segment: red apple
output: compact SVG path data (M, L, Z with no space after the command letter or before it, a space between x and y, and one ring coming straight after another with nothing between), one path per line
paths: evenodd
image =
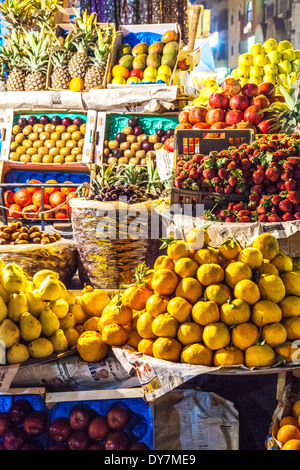
M206 123L210 125L210 126L215 123L218 122L223 121L224 123L225 117L225 111L222 109L211 109L213 110L209 110L206 116Z
M31 403L26 399L20 398L12 403L8 411L9 414L11 419L11 422L18 425L19 424L23 423L24 420L28 413L29 414L33 409Z
M88 450L105 450L105 446L101 444L95 444L91 445L91 446L86 449Z
M248 97L248 98L252 98L254 96L259 94L259 89L257 85L253 83L247 83L243 86L242 91L242 93Z
M39 436L46 430L47 424L47 414L42 411L34 410L28 414L25 418L23 424L24 429L27 434L33 437L35 437Z
M95 441L103 441L107 435L109 431L109 427L108 422L106 416L99 415L94 418L89 425L88 430L88 434L91 439Z
M9 428L11 425L11 421L10 416L8 412L0 412L0 438L2 438L4 434Z
M230 126L234 125L242 121L244 117L244 112L241 110L235 109L227 112L225 118L225 122Z
M58 417L52 421L49 427L48 434L50 439L55 442L66 442L72 431L72 429L69 422L69 419L65 417Z
M250 122L251 124L256 126L263 120L264 114L262 110L256 106L251 106L247 108L244 113L244 120Z
M232 110L240 110L245 111L249 105L249 100L247 96L242 94L237 94L239 95L235 95L230 99L229 106Z
M255 96L251 99L250 104L250 106L254 105L262 109L265 109L269 107L270 106L270 102L268 98L265 95L261 94L256 96Z
M223 80L221 87L224 92L229 95L232 96L239 94L241 91L241 87L240 82L232 77L228 77Z
M20 450L24 445L28 438L23 428L24 427L15 427L7 430L3 438L3 443L5 450Z
M130 77L137 77L141 79L142 81L143 75L143 70L141 69L132 69L130 73Z
M261 82L258 86L259 93L257 94L262 94L269 98L275 95L276 89L274 84L270 82Z
M70 450L84 450L88 448L91 443L90 439L86 431L82 430L80 431L74 431L69 437L67 443Z
M130 413L129 409L124 407L118 406L114 406L116 407L111 408L108 413L107 416L107 421L108 425L111 429L116 431L123 430L126 426L127 424L129 419Z
M93 413L90 407L87 405L83 403L78 403L71 409L69 420L71 428L78 431L81 430L87 430L91 421L93 417Z
M220 109L227 110L229 106L229 100L226 94L222 92L214 92L209 98L209 104L212 110L213 109L220 108Z
M70 450L68 446L66 445L68 444L60 443L56 443L52 445L47 449L50 450Z
M192 124L194 124L202 122L204 123L205 121L205 117L208 111L205 107L201 106L193 106L195 107L191 107L189 111L189 122Z
M141 442L137 442L133 444L129 447L129 450L149 450L149 448L145 443Z
M108 435L106 439L105 446L105 450L109 450L113 451L118 450L127 450L130 444L130 441L127 435L127 434L122 431L113 431L108 434Z

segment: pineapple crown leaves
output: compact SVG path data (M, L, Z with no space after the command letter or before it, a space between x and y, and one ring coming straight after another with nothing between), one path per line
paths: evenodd
M283 132L289 135L293 133L295 128L300 120L300 70L297 70L296 75L296 80L291 83L290 77L288 77L289 82L288 85L289 91L283 85L279 85L279 89L281 93L285 100L286 105L283 110L270 108L265 111L270 111L270 118L274 117L276 119L276 123L272 126L271 131L274 132Z
M54 19L56 13L63 4L63 0L32 0L31 3L31 18L32 22L41 27L45 24L53 28L55 25Z
M74 32L71 30L66 36L64 40L62 45L59 38L52 31L53 40L51 45L50 52L51 61L54 67L59 67L66 66L71 57L74 46Z
M131 163L127 164L129 165L123 166L119 166L118 171L119 177L122 179L123 183L136 186L141 186L147 183L147 180L146 169L142 167L137 166Z
M45 34L45 30L43 27L40 31L36 32L28 31L24 31L25 52L23 57L23 61L24 67L27 71L32 72L37 72L46 73L49 56L49 50L51 43L49 35Z
M75 17L72 24L73 30L76 35L76 40L74 40L74 44L77 50L83 50L88 51L94 44L97 38L97 17L96 13L92 13L88 16L86 9L81 16L76 9L72 7Z
M114 170L115 164L110 165L106 165L102 162L99 166L99 170L96 176L93 180L92 184L92 188L94 188L96 192L100 191L101 189L106 187L107 188L111 185L118 181L118 177L115 173Z
M7 25L9 29L20 29L27 28L30 24L30 12L32 4L32 0L22 0L21 2L18 0L6 0L0 4L0 13L3 17L4 21Z

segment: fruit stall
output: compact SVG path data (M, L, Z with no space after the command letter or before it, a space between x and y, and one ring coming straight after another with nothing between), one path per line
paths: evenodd
M178 76L194 69L183 60L186 45L179 23L119 25L98 22L97 14L73 9L67 20L45 24L45 16L26 1L17 6L10 0L0 5L0 12L9 28L0 52L2 71L0 98L1 128L0 172L0 450L64 450L147 451L155 456L155 451L241 450L300 450L300 210L299 53L292 45L271 40L257 44L239 58L239 66L219 83L214 77L207 79L201 90L178 84ZM10 21L21 9L24 21L19 28L12 28ZM49 12L57 13L57 2L49 2Z

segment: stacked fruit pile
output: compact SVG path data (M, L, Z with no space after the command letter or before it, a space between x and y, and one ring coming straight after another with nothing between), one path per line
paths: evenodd
M11 224L5 225L0 226L0 245L5 245L10 244L10 245L33 244L42 244L42 245L54 243L61 239L60 235L57 233L50 234L44 231L40 230L40 228L36 226L33 226L29 228L24 226L21 222L12 222Z
M152 83L162 83L169 84L173 69L177 61L179 47L177 31L170 30L165 32L162 36L160 41L157 41L149 45L145 42L141 42L132 47L126 43L122 44L119 51L119 60L117 65L112 68L112 84L127 84Z
M239 78L242 84L248 82L259 84L262 82L270 82L274 84L280 84L289 89L292 82L296 80L297 72L300 68L300 50L293 50L293 46L289 41L285 40L278 43L275 39L270 38L262 44L257 43L250 47L250 53L246 53L239 56L238 61L238 68L233 70L231 74L234 78Z
M256 133L263 134L270 133L274 120L268 119L266 114L273 102L280 106L284 106L284 99L282 95L276 94L276 88L274 84L269 82L263 82L258 85L251 82L247 82L242 85L239 80L232 77L228 77L223 80L221 87L215 91L211 92L213 87L208 88L208 96L203 100L200 98L195 100L194 105L180 112L178 117L179 123L176 129L251 129ZM219 137L221 134L207 134L206 138Z
M224 202L219 203L224 207L218 207L217 217L227 222L246 222L258 220L262 222L275 222L281 220L286 221L299 219L300 187L300 139L298 135L293 136L272 134L264 136L250 144L241 144L238 148L232 147L220 152L212 152L207 156L197 154L187 160L183 156L179 156L175 173L175 187L184 189L188 189L221 195L241 195L246 200L238 201L238 206L232 202L228 205ZM205 218L214 217L209 211Z
M82 117L77 116L72 119L67 116L63 117L57 116L50 117L45 114L39 117L32 115L27 118L23 116L19 118L17 124L13 126L9 158L11 161L27 163L74 163L82 161L82 155L86 125Z
M138 440L128 429L128 425L133 422L137 414L123 404L119 406L116 401L108 411L106 415L101 414L84 402L79 402L72 406L68 416L62 415L51 419L50 413L34 408L30 400L25 398L19 398L12 402L7 411L0 412L0 450L121 450L149 450L147 444Z
M296 400L292 406L291 415L285 415L280 421L278 426L278 430L275 437L280 446L280 450L300 450L300 400Z
M170 239L166 255L158 256L152 272L142 265L137 269L137 283L112 298L95 322L95 336L100 334L103 341L108 345L120 346L126 343L144 354L169 361L210 366L243 365L247 367L271 367L279 360L291 361L291 354L296 351L300 360L299 348L294 341L300 338L300 309L299 270L293 263L293 259L280 251L277 239L272 235L267 233L258 237L251 246L242 248L236 240L230 239L217 248L210 246L210 239L205 229L195 228L187 237L187 241Z
M26 187L19 189L15 192L9 190L5 191L4 195L5 205L8 209L8 216L15 219L19 218L32 219L41 218L44 211L44 219L68 219L70 215L70 210L68 200L71 197L76 197L76 188L65 187L53 187L44 187L44 196L42 196L42 190L37 187ZM57 180L48 180L44 183L56 185L57 184ZM37 180L28 180L30 181L27 183L38 184L41 182ZM65 181L65 184L73 184L69 181ZM42 201L44 205L44 209L42 212Z
M127 126L123 127L122 131L117 133L114 140L104 140L103 161L111 165L115 163L124 164L132 163L136 165L147 165L147 158L155 160L156 150L160 149L168 138L174 134L174 128L165 129L161 128L157 129L155 133L148 135L145 132L137 117L132 116L128 120Z
M8 364L23 363L30 359L36 359L48 357L54 353L61 353L76 345L79 333L74 329L76 312L74 314L75 297L59 279L59 275L55 272L47 270L38 271L31 280L18 265L11 263L5 265L1 260L0 310L0 339L6 350L6 360Z

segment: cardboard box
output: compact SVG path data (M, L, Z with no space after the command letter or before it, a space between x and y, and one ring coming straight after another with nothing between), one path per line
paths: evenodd
M121 25L119 30L116 34L110 65L107 82L107 88L120 88L129 87L126 85L112 84L112 68L118 64L118 51L123 42L126 42L126 36L130 33L134 33L147 32L159 34L163 35L166 32L170 30L175 30L178 34L178 42L180 47L181 41L181 34L180 25L177 23L164 23L160 24L154 24L132 25ZM178 60L178 55L173 69L170 81L166 86L173 84L175 74L177 66ZM152 84L144 83L148 87L153 87L162 86L162 84ZM142 85L133 85L136 86L144 86Z

